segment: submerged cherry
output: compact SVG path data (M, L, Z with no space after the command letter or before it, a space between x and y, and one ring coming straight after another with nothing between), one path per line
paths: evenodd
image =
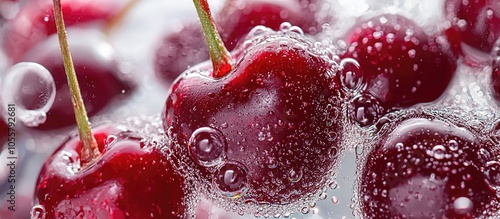
M407 107L420 103L424 103L433 101L440 97L448 86L456 68L456 58L432 37L428 36L419 26L412 21L400 15L394 14L383 14L369 19L357 24L345 37L349 47L344 57L356 59L360 66L366 86L366 93L372 95L379 100L381 105L387 110L394 108Z
M224 8L216 18L219 32L224 43L229 51L233 50L238 42L255 26L262 25L277 30L283 22L288 22L295 26L299 27L306 33L313 34L319 32L320 24L316 19L314 7L309 7L296 1L276 1L256 0L252 1L236 0L226 1ZM177 32L172 33L166 36L160 46L156 51L155 66L155 70L158 76L167 82L171 82L184 71L189 67L206 60L209 58L207 46L203 38L201 26L197 23L193 23L185 26ZM319 2L315 2L313 5L319 4Z
M467 1L461 0L447 0L445 4L445 8L448 18L451 23L451 27L446 32L449 39L453 39L457 45L454 46L458 52L464 53L468 46L485 53L488 54L492 49L494 43L500 36L500 6L496 0L471 0ZM466 46L461 46L460 43L464 43Z
M33 0L21 7L19 12L16 17L6 23L2 41L4 50L12 63L19 62L26 52L41 41L56 32L56 27L54 24L54 13L51 0ZM103 20L104 21L112 19L115 14L119 11L120 2L112 0L99 1L93 0L69 0L62 2L62 8L65 14L65 21L67 26L93 21Z
M38 177L35 192L35 200L37 204L32 212L43 213L45 219L60 218L187 218L187 193L185 189L184 180L176 171L166 155L161 149L151 145L146 145L142 137L115 124L110 124L91 130L80 92L70 53L63 21L60 0L54 0L54 10L60 44L77 122L79 134L79 138L72 136L53 153L45 163Z
M268 29L268 33L254 39L251 45L246 46L232 57L225 49L213 26L207 25L205 33L210 46L216 50L211 50L212 64L206 62L184 72L171 87L162 118L165 129L172 139L174 151L190 167L196 171L202 184L210 188L210 197L224 197L265 206L280 206L298 202L303 198L312 196L327 184L333 167L341 150L339 143L342 138L341 129L339 92L337 86L333 82L334 73L328 61L311 51L312 44L300 34L293 32L275 32ZM195 1L203 25L210 24L210 17L207 1Z
M89 116L93 116L120 100L124 99L132 93L136 86L136 82L129 72L124 71L120 67L120 61L114 49L107 43L102 38L98 31L92 32L87 30L71 32L75 36L73 40L70 40L70 45L74 53L73 57L83 99ZM22 60L39 63L45 67L51 74L54 79L56 87L56 96L53 105L47 113L47 119L45 123L39 125L37 129L53 129L66 127L75 123L72 108L71 96L68 90L65 71L58 43L56 37L51 37L47 40L40 43L29 51ZM34 108L38 108L39 101L37 101L38 95L26 95L22 97L25 105Z
M361 174L359 190L360 194L361 209L364 215L375 218L480 218L489 216L499 210L499 198L494 188L497 184L488 183L489 177L485 170L489 170L488 160L494 160L493 156L485 156L493 153L491 144L481 140L474 134L467 129L436 118L412 118L400 123L388 134L382 136L375 143L375 147L368 155L365 165Z

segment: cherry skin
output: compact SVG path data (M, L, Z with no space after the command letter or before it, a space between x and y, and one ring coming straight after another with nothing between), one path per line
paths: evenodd
M314 11L308 9L297 1L276 1L256 0L252 1L238 0L227 1L224 8L216 18L218 29L225 45L229 51L233 50L238 42L255 26L262 25L277 30L283 22L290 22L291 24L302 28L305 33L313 34L319 31L319 24L315 19ZM209 59L208 49L204 39L200 23L195 23L186 25L181 29L166 36L160 46L156 51L154 64L157 76L167 83L171 82L189 67Z
M70 42L74 52L73 59L83 98L89 116L95 115L110 106L113 100L125 99L136 88L136 83L121 70L119 68L119 62L112 47L101 39L97 37L85 37L87 33L78 33L74 32L75 36L79 36L83 38L74 37ZM52 75L56 84L56 97L51 109L47 113L47 118L46 122L38 126L39 129L53 129L60 128L75 124L74 114L66 77L60 50L56 42L56 35L41 43L28 52L24 60L38 63L44 66ZM23 96L23 103L28 106L34 108L38 108L39 101L37 95Z
M462 52L459 44L463 43L478 50L486 53L490 53L494 43L500 36L500 7L497 1L493 0L472 0L468 1L456 0L446 0L445 7L447 16L451 23L451 27L446 32L448 37L457 44L453 46L457 48L457 52Z
M119 126L112 124L106 124L93 130L96 139L102 155L93 163L85 167L80 162L80 152L82 145L78 137L72 137L54 152L44 164L37 181L34 200L44 207L46 211L46 219L61 218L185 218L187 213L186 206L186 198L183 178L179 175L165 155L160 149L144 145L142 138L129 131L125 131Z
M388 134L376 141L374 150L369 153L361 177L359 190L360 194L361 208L364 215L375 218L481 218L497 211L499 200L493 187L487 183L488 179L484 169L486 165L485 158L481 158L480 154L486 155L490 153L492 148L488 143L481 141L467 129L436 119L413 118L403 122L396 127Z
M34 0L22 6L16 17L6 23L3 35L3 47L5 52L12 63L18 63L25 53L38 43L56 32L54 20L54 12L51 0ZM62 2L62 9L65 16L65 23L67 27L77 24L98 20L105 21L111 19L119 9L119 2L108 0L103 1L87 0L71 0Z
M440 97L447 87L456 69L456 58L437 43L435 38L429 36L414 22L400 15L394 14L385 14L376 16L357 24L346 36L348 48L344 58L352 58L358 61L363 73L363 79L367 86L365 92L370 94L377 98L385 109L389 110L393 108L408 107L420 103L431 102Z
M221 77L215 77L212 73L211 64L206 62L184 72L171 86L162 118L164 127L171 137L177 156L186 158L185 162L199 172L202 180L212 185L212 181L223 196L240 197L259 203L286 204L296 202L301 198L315 193L324 186L340 152L341 124L337 117L340 112L338 88L332 82L333 73L328 62L309 50L311 43L296 34L270 33L253 40L254 45L243 47L244 51L237 52L239 48L233 54L242 54L234 59L235 66L231 72ZM232 180L226 177L233 174Z

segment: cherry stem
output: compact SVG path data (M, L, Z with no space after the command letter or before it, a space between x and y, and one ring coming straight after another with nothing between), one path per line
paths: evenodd
M81 161L83 168L94 160L101 155L96 141L91 130L90 124L82 98L75 71L67 39L67 35L61 7L61 0L53 0L54 8L54 14L58 37L67 78L75 115L76 121L81 142L82 142L81 157Z
M210 12L210 9L207 0L193 0L202 26L205 37L209 50L210 55L213 65L213 76L217 78L222 77L228 73L232 70L232 58L230 54L226 48L219 34L216 29L215 25L214 20Z

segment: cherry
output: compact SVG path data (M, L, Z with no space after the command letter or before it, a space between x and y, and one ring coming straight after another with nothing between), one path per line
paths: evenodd
M333 75L329 62L312 51L312 43L299 34L292 32L275 32L268 29L269 33L255 38L252 45L244 45L234 51L242 50L233 58L225 49L213 25L206 0L195 2L204 27L211 50L212 64L206 62L184 72L171 86L162 117L164 128L171 138L175 152L189 166L197 172L202 183L210 185L212 195L237 198L247 203L282 205L298 202L300 198L309 197L325 186L340 151L341 125L337 117L340 112L339 92L332 79Z
M498 186L498 182L488 183L493 178L487 174L491 169L488 163L497 161L484 162L495 158L489 157L492 150L492 145L480 139L467 129L437 118L411 118L401 123L388 134L384 135L376 141L374 149L369 153L363 170L361 174L359 190L360 194L361 209L364 215L375 218L483 218L499 210L498 201L494 187Z
M107 124L93 130L100 150L102 154L93 164L86 166L80 162L80 152L82 145L78 137L72 137L56 150L45 163L38 177L35 195L37 200L46 210L46 218L68 218L72 217L99 218L182 218L186 211L183 179L177 172L160 149L145 146L141 138L128 131L120 130L116 124Z
M500 36L500 8L498 2L494 0L472 0L468 1L458 0L446 0L445 7L447 16L452 25L446 32L449 38L456 43L455 48L458 50L455 52L463 52L462 47L458 44L463 43L478 50L486 53L490 53L494 43Z
M456 69L456 59L442 46L436 42L436 38L428 36L419 26L412 21L400 15L394 14L383 14L369 19L355 25L346 36L346 40L349 46L344 58L353 58L358 61L367 87L365 92L377 98L382 106L387 110L394 108L407 107L420 103L430 102L435 100L441 96L447 87Z
M144 139L130 131L124 130L115 124L108 124L91 130L85 108L81 96L68 44L63 20L60 0L54 0L54 11L60 45L77 122L79 134L79 138L71 137L54 152L45 163L38 177L35 192L35 198L38 204L31 212L42 211L43 218L182 218L187 218L187 202L183 178L177 173L165 154L158 148L144 143Z
M48 36L56 33L56 28L54 24L54 14L51 1L47 0L34 0L22 5L19 12L13 19L6 23L3 38L3 48L10 60L14 63L19 62L27 51ZM104 20L111 20L118 11L119 1L73 0L63 2L63 10L66 15L65 21L68 26L79 24L91 21Z
M255 26L262 25L277 30L283 22L288 22L303 29L305 33L313 34L319 31L319 23L315 18L315 11L309 8L307 4L302 4L297 1L274 1L258 0L254 1L236 0L226 1L224 8L221 11L217 18L218 29L226 47L229 51L233 50L238 42ZM194 65L209 58L207 46L203 39L201 26L198 23L186 25L181 29L166 36L160 46L156 51L155 66L155 70L158 76L166 82L172 81L190 66ZM316 1L314 5L320 3Z
M111 104L113 100L123 99L131 93L136 87L136 83L124 72L119 67L119 61L113 48L101 38L94 36L100 36L93 32L73 32L75 38L70 43L75 52L74 56L75 68L80 85L83 97L89 117L102 111ZM47 113L47 118L46 122L38 126L39 129L51 129L60 128L75 124L73 110L67 110L72 108L71 96L68 90L64 66L61 58L61 53L55 37L51 37L46 41L40 43L29 52L28 52L23 61L30 61L38 63L44 66L52 75L56 84L56 98L51 108ZM23 103L29 107L38 108L39 96L36 94L23 96Z

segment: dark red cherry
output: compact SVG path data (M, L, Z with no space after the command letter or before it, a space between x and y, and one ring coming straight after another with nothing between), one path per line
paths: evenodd
M95 37L94 32L74 32L74 38L71 39L70 43L73 54L73 59L84 102L89 116L95 115L114 103L113 101L123 99L129 95L135 88L136 84L132 79L129 73L124 72L119 67L119 60L113 48L101 38ZM30 61L38 63L44 66L52 75L56 84L56 97L51 109L47 112L47 119L45 123L41 124L38 128L43 129L52 129L59 128L75 124L75 117L72 108L72 104L62 59L56 36L55 35L41 43L27 53L23 61ZM23 103L29 107L36 108L40 108L37 94L23 96Z
M400 15L394 14L385 14L373 17L357 24L347 33L346 40L349 46L344 57L352 58L358 61L362 70L363 79L367 86L365 93L372 95L379 100L381 105L387 110L394 108L407 107L420 103L430 102L435 100L441 96L447 87L456 69L456 59L442 46L436 42L436 38L428 36L420 27L412 21Z
M491 174L500 164L493 155L492 145L481 140L465 128L437 119L412 118L400 123L388 134L382 136L376 141L374 149L369 153L361 175L359 188L361 209L364 215L371 218L481 218L489 216L499 210L499 199L495 190L500 184L496 175Z
M470 47L471 47L486 53L490 53L494 43L500 36L500 6L496 0L447 0L445 4L446 13L448 18L451 23L451 27L446 32L449 38L455 41L457 52L461 52L465 48L458 44L463 43Z
M280 26L283 22L290 22L292 25L300 27L306 33L313 34L319 32L319 24L316 20L315 15L315 8L297 1L285 1L281 0L277 1L257 0L252 1L238 0L226 1L226 4L216 18L218 29L226 47L229 51L233 50L237 43L255 26L262 25L278 30ZM155 66L156 75L168 83L172 81L189 67L201 62L209 59L208 49L199 23L187 24L181 29L166 36L160 46L156 51ZM320 3L315 1L315 5Z
M210 63L201 64L183 73L173 84L166 102L163 118L164 128L171 136L179 155L186 158L189 165L200 171L202 178L218 186L213 189L227 196L240 196L258 203L287 204L295 202L304 196L316 193L325 183L340 151L341 125L337 116L340 112L340 104L338 100L338 88L332 84L330 65L316 54L308 50L311 45L307 40L290 35L274 33L255 40L262 42L250 47L242 57L235 57L233 70L222 77L213 76ZM216 169L213 173L208 169ZM233 177L228 179L230 172Z
M15 18L6 23L3 33L3 47L5 52L12 63L18 63L25 53L38 43L56 32L54 20L54 12L52 7L52 1L48 0L33 0L28 3L23 4ZM66 27L91 21L104 20L108 20L112 18L119 9L120 2L112 0L99 1L93 0L70 0L62 2L62 9L65 16Z
M164 153L158 148L144 145L142 138L114 124L109 124L93 129L94 136L97 141L99 149L102 155L89 165L82 164L80 160L82 145L78 137L71 137L50 156L43 166L37 181L35 193L35 201L45 208L46 219L63 218L187 218L187 202L183 179L176 171Z

